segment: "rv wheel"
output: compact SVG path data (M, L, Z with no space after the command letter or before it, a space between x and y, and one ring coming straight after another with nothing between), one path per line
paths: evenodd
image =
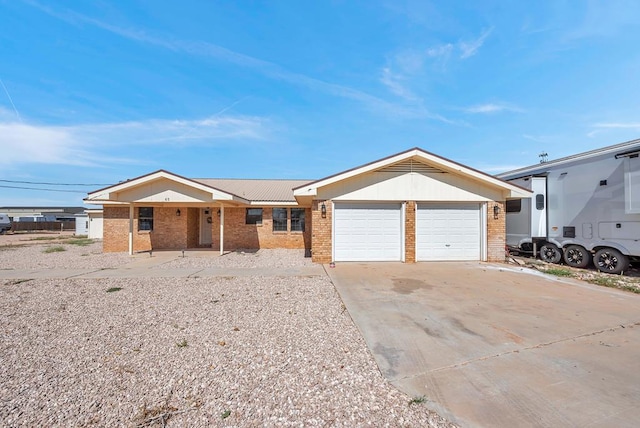
M564 255L564 258L567 265L574 267L581 268L588 266L591 257L589 252L584 248L578 245L571 245L566 248Z
M617 250L612 248L605 248L596 252L594 262L596 268L602 272L615 274L619 274L626 270L629 264L629 259L627 257Z
M562 258L562 253L554 244L546 243L541 246L539 253L540 257L543 261L556 264L559 263Z

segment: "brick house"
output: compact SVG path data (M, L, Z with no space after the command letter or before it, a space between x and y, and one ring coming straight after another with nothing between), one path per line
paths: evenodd
M504 261L505 229L504 203L506 199L530 198L530 191L418 148L415 148L386 158L315 181L297 180L190 179L162 170L89 193L85 203L103 205L103 251L108 252L129 252L170 249L211 248L222 253L227 250L270 248L306 249L315 263L327 263L333 261L405 261L467 260Z

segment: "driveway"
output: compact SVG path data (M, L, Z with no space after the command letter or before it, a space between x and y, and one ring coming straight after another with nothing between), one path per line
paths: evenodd
M327 269L349 312L361 331L383 374L398 388L412 396L425 396L433 409L461 426L535 426L626 427L637 426L640 416L640 295L604 288L573 280L562 280L524 272L507 266L470 262L466 263L343 263Z

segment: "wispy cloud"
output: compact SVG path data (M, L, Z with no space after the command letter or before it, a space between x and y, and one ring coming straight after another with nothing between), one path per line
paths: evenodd
M523 111L521 108L511 105L503 103L485 103L487 104L482 104L468 107L463 109L465 112L475 114L488 114L500 112L504 111L519 112Z
M415 94L402 83L407 78L403 75L398 73L393 73L389 67L384 67L382 70L382 74L380 78L380 82L388 88L391 92L400 97L406 100L410 101L414 101L418 99Z
M592 130L586 135L591 138L602 132L606 130L636 130L640 131L640 122L606 122L602 123L598 123L591 125Z
M484 43L487 38L493 31L494 27L492 27L482 32L482 33L477 39L469 41L459 42L457 47L461 50L460 58L465 59L475 55L480 48Z
M452 56L457 55L456 57L462 60L464 60L476 55L494 29L494 26L484 31L476 39L465 41L459 41L456 43L445 43L432 46L423 51L427 58L429 58L436 63L442 71L446 70L448 63Z
M192 56L212 58L254 70L269 78L286 82L290 84L305 87L312 90L329 94L338 97L357 101L369 108L381 110L396 115L436 117L425 110L402 105L395 104L360 90L346 86L325 81L287 70L277 64L246 55L209 42L180 40L165 36L154 35L142 30L134 28L124 28L69 10L62 11L56 10L32 0L26 0L27 3L56 18L77 26L88 24L124 38L140 43L147 44Z
M31 164L51 164L85 166L93 166L117 163L140 163L140 159L130 159L130 149L145 145L171 145L176 146L220 144L229 141L265 139L269 132L265 119L253 117L220 117L214 116L197 120L154 120L60 126L42 125L6 120L7 109L0 111L0 147L3 147L3 154L0 158L0 165ZM113 153L118 149L123 156L104 154Z

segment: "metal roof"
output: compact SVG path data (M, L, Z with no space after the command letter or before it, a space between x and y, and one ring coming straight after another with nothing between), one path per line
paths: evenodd
M631 151L640 150L640 139L636 139L625 142L569 156L546 162L536 164L498 174L495 176L502 179L509 180L525 176L541 174L547 171L550 167L559 165L596 156L607 154L621 155Z
M261 201L266 202L296 202L293 193L293 189L305 185L313 180L288 180L266 179L194 179L192 180L200 183L243 198L255 202Z

